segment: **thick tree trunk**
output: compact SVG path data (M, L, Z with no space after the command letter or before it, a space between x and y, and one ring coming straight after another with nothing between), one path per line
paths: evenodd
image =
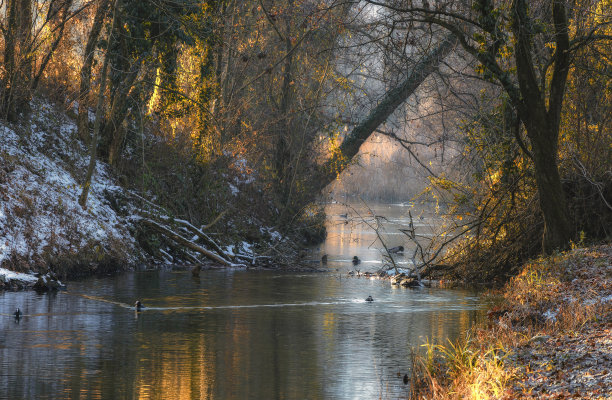
M535 168L535 174L538 191L540 207L544 221L544 230L542 244L543 252L549 254L555 250L563 250L567 248L572 237L571 222L568 213L563 189L560 177L557 160L557 152L558 132L548 125L545 118L533 122L525 121L529 138L532 145L532 151Z
M348 166L350 161L358 152L361 146L380 125L384 123L389 116L414 93L417 88L424 82L427 77L437 69L441 62L454 48L457 42L456 36L452 34L443 39L437 47L415 65L406 78L398 87L387 92L381 101L362 122L355 126L342 142L339 153L326 162L317 178L320 190L322 189L334 180Z
M557 0L553 1L552 7L555 29L556 52L553 57L554 65L547 96L546 84L540 88L540 80L533 62L533 42L532 21L529 16L528 2L524 0L513 0L514 16L513 29L516 39L515 56L518 82L521 96L513 96L513 102L520 118L524 124L531 144L541 211L544 219L544 229L542 248L546 254L558 249L562 250L568 247L573 234L557 163L560 116L569 66L569 48L568 25L565 7L563 1Z

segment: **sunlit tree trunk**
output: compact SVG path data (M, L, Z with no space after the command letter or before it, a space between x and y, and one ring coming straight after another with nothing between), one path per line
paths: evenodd
M79 99L77 124L79 137L88 144L90 135L89 130L89 120L88 116L89 104L88 99L91 88L91 79L93 63L95 54L95 50L103 25L104 20L107 13L110 0L101 0L98 5L91 30L86 43L83 64L80 75Z
M132 71L126 73L123 81L120 86L116 91L111 105L109 117L105 125L102 136L107 144L108 163L115 166L119 158L125 135L125 129L123 125L129 111L130 97L130 93L138 76L140 61L136 60Z
M49 5L46 18L48 23L55 21L53 25L55 26L52 30L54 36L49 49L43 57L38 66L38 69L35 75L31 81L30 88L32 92L36 90L39 84L45 70L48 64L52 59L54 54L58 47L65 31L65 28L70 16L70 9L73 3L73 0L64 0L61 2L56 3L52 2Z
M101 127L101 120L103 119L104 109L104 102L108 69L110 58L110 51L112 40L112 36L117 20L116 16L118 7L121 0L116 0L114 7L113 16L105 53L103 65L100 78L100 84L96 109L93 133L90 144L90 160L87 171L81 194L79 198L79 203L83 209L85 209L89 191L95 169L98 137Z
M398 86L388 91L374 109L357 125L353 129L344 139L340 146L339 152L333 155L322 168L322 173L319 177L318 182L320 189L332 182L349 164L352 158L358 153L361 146L380 125L384 123L391 114L412 95L415 91L425 80L431 74L437 69L444 58L451 53L458 41L453 35L449 35L440 42L438 46L434 49L415 65L402 83Z

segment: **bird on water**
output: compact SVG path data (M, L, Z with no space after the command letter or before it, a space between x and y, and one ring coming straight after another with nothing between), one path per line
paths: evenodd
M23 314L18 307L15 312L13 314L16 320L19 320Z
M374 301L371 295L367 297L365 301L368 302L372 302Z
M136 301L135 306L135 310L137 311L141 311L144 307L140 301L138 301L140 300Z
M391 253L403 253L404 251L404 247L402 246L395 246L397 247L393 247L388 250L390 254Z
M354 256L352 260L353 265L357 265L361 263L361 260L356 256Z

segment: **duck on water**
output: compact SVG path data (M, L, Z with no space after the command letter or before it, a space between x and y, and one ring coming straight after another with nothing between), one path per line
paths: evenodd
M404 251L404 247L402 246L394 246L396 247L389 248L388 251L389 253L396 254L402 254Z

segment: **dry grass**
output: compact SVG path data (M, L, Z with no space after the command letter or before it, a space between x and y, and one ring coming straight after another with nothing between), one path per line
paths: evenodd
M612 298L612 246L607 245L586 249L579 249L530 262L502 290L502 301L489 312L489 327L475 327L462 341L440 345L425 344L424 351L416 355L413 367L413 399L470 399L537 398L542 394L524 382L532 375L541 372L531 370L530 357L537 359L543 370L551 371L556 368L553 359L540 362L541 354L534 358L535 353L545 347L547 342L569 346L566 338L571 337L573 342L582 335L598 337L596 330L606 330L612 319L609 304ZM578 398L595 398L585 389L586 394L577 392L571 394ZM609 377L607 367L602 365L602 379ZM553 378L547 390L555 389Z

